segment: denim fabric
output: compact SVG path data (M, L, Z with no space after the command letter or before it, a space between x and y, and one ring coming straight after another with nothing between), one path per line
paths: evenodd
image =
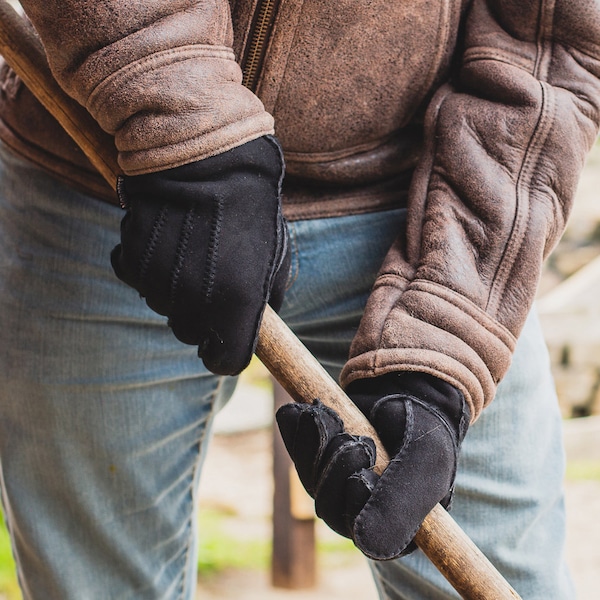
M2 496L25 600L167 599L190 600L195 595L195 498L212 417L233 391L235 378L216 378L204 370L194 348L178 342L164 323L136 294L113 275L108 256L117 241L121 210L72 191L1 148L0 179L0 446ZM569 598L568 578L562 561L564 527L560 422L540 330L533 318L525 330L514 364L495 401L468 433L464 447L453 514L476 542L492 558L526 598ZM293 264L282 316L335 377L341 369L372 283L384 255L405 219L400 210L367 215L291 223ZM406 559L373 565L381 598L454 598L435 571L419 553Z
M195 590L195 496L213 404L231 393L235 380L215 378L203 369L194 349L177 342L160 317L151 312L135 293L112 274L108 254L117 241L121 210L69 190L11 156L5 155L0 181L0 451L4 508L13 539L24 598L63 600L191 598Z

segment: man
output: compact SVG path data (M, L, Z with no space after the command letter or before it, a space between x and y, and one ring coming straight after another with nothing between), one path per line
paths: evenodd
M123 171L117 192L124 218L112 195L6 68L3 88L2 257L2 476L5 507L25 598L190 598L195 590L194 499L212 416L232 391L235 376L249 363L265 302L270 302L342 385L375 427L394 459L380 479L372 474L373 444L346 434L337 416L319 404L285 407L277 416L284 439L320 516L370 557L381 598L453 598L453 593L410 543L421 521L435 503L452 504L455 517L525 598L569 598L572 593L563 560L562 460L559 417L540 330L531 308L541 265L564 228L579 173L600 123L600 10L594 1L388 3L384 2L248 2L27 0L22 5L44 43L55 78L114 137Z

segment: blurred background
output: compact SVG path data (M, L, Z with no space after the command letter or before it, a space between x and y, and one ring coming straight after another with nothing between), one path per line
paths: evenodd
M335 534L313 516L312 503L286 465L278 466L279 493L275 504L274 463L288 458L284 453L275 454L273 424L274 404L273 385L264 367L256 359L242 376L233 398L217 417L201 483L199 519L200 538L198 599L210 600L377 600L367 564L349 541ZM575 209L566 233L545 268L538 304L546 335L563 418L567 465L565 484L567 511L567 557L578 591L578 600L598 600L600 585L600 314L600 167L600 143L590 157L580 185ZM21 600L6 528L0 520L0 600ZM279 523L278 541L274 547L273 518Z
M279 472L280 485L289 486L290 505L280 517L279 547L273 548L274 486L274 435L272 427L274 408L272 383L264 367L256 360L241 378L234 397L216 419L213 440L204 469L200 498L200 545L198 598L248 600L376 600L377 596L366 563L353 545L313 518L311 502L290 472ZM564 435L568 464L565 481L567 508L567 556L581 600L597 600L600 587L600 313L600 151L598 143L587 163L570 223L561 241L546 264L537 301L548 345L564 422ZM0 600L21 600L6 528L0 525Z

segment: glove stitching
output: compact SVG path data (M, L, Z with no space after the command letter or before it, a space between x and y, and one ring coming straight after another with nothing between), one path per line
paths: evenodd
M179 286L179 281L185 260L186 253L190 238L194 229L195 209L192 208L187 211L182 225L180 238L177 246L174 265L171 275L170 302L171 306L175 305L177 295Z
M280 206L279 206L277 217L277 229L278 251L276 262L275 274L278 273L286 258L286 257L290 243L289 235L284 217L282 215ZM272 280L276 280L274 276Z
M270 259L266 276L263 285L263 291L264 297L268 299L272 290L272 286L279 268L285 258L285 254L284 250L287 250L287 231L285 227L282 214L280 201L285 173L285 163L282 150L279 144L273 136L265 136L265 141L275 149L279 167L279 176L277 184L276 196L277 200L277 213L275 223L274 239L276 246L275 252ZM262 312L258 317L257 330L262 316Z
M320 486L319 483L319 474L321 470L321 464L323 460L326 447L327 447L328 435L327 427L320 417L320 412L323 411L323 408L327 408L318 401L314 403L316 404L308 405L305 412L311 415L311 417L317 428L319 435L319 445L316 460L313 462L311 478L315 484L313 490L313 497L315 497Z
M322 421L318 417L318 410L312 406L307 407L306 413L310 414L317 428L319 436L319 445L316 456L317 460L313 461L311 472L311 480L312 484L311 489L307 489L308 493L315 499L318 486L318 477L320 469L320 464L322 460L325 447L324 442L324 437L326 432L326 428Z
M470 412L469 407L465 400L461 393L461 414L457 433L448 423L447 417L436 407L425 404L417 398L413 398L418 404L422 405L424 409L428 410L439 418L449 432L454 448L454 462L452 472L450 476L451 485L445 497L440 500L440 504L447 510L450 510L454 496L456 482L456 478L459 462L461 446L460 445L466 434L470 423Z
M222 227L224 208L223 198L218 197L214 206L210 225L210 229L207 252L206 266L201 289L201 293L207 303L211 301L215 283L217 262L218 256L220 235Z
M140 276L139 277L141 286L146 280L150 263L153 256L160 237L161 232L167 220L169 210L168 205L164 205L155 219L144 251L140 260L139 269Z
M347 434L350 438L340 445L332 455L328 457L327 463L322 471L321 468L317 469L317 474L320 470L321 472L315 487L314 495L315 499L319 495L321 487L326 479L328 474L332 471L335 460L339 454L343 453L348 448L356 445L361 447L369 459L371 459L373 455L372 451L368 444L360 438ZM318 511L316 515L322 518ZM322 459L322 454L319 458Z
M299 415L296 421L295 429L291 438L293 441L292 447L289 453L295 463L298 457L302 453L297 451L298 443L302 438L299 434L302 415L305 409L304 405L294 404L286 405L287 409L294 411ZM309 495L314 498L314 489L309 485L309 482L303 483ZM313 464L311 475L312 482L316 481L315 474L315 468Z
M406 415L406 422L402 445L397 454L391 459L390 463L401 463L408 449L409 444L414 441L413 437L414 427L414 413L412 402L415 402L442 420L445 428L449 430L449 426L440 411L409 394L404 394L401 396L405 403ZM395 558L411 552L411 543L419 530L422 523L420 523L412 530L403 539L399 540L395 550L390 554L369 552L364 548L357 533L358 526L363 520L363 512L361 511L356 517L352 531L352 537L355 543L361 550L365 554L370 558L376 560L383 560ZM457 467L458 458L455 452L454 468L451 477L452 484L449 493L453 490ZM391 485L380 478L377 483L377 487L387 487ZM454 435L450 430L451 438L456 449L457 444ZM366 502L365 509L372 500L371 498ZM373 407L372 412L379 403L383 398ZM426 433L431 433L432 430Z
M299 415L293 437L293 447L290 453L295 463L298 456L302 455L302 438L299 433L301 428L301 421L304 417L308 416L317 429L319 441L316 458L313 462L310 477L310 482L303 482L308 493L314 498L319 478L320 466L323 459L324 452L327 446L328 430L320 415L324 413L334 420L342 432L343 430L343 423L337 414L319 401L317 398L312 404L293 404L287 405L289 410L293 410ZM300 443L300 451L296 450Z
M388 400L391 398L404 400L407 408L407 428L408 426L408 408L411 404L405 401L409 400L417 404L426 411L437 417L444 425L456 445L456 434L453 427L449 424L448 419L444 413L436 407L411 394L405 393L400 394L393 394L380 399L373 407L370 417L370 421L373 419L375 410L382 401ZM465 420L464 411L465 403L463 398L461 398L461 425L464 425L463 421Z
M372 493L375 488L375 487L369 478L368 478L363 474L365 473L361 471L361 472L354 474L348 478L351 479L355 479L361 481L364 486Z
M406 451L410 442L412 441L412 433L414 426L414 410L412 404L406 400L412 399L410 396L402 397L402 399L405 407L406 415L405 425L403 435L402 444L397 452L390 462L401 462L402 456ZM373 407L378 405L381 400ZM381 399L386 401L386 398Z

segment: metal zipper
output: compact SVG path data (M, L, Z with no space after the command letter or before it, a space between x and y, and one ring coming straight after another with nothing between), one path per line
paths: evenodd
M248 38L249 40L242 64L243 64L243 85L254 91L256 87L275 19L277 14L277 10L279 5L279 0L259 0L255 12Z

